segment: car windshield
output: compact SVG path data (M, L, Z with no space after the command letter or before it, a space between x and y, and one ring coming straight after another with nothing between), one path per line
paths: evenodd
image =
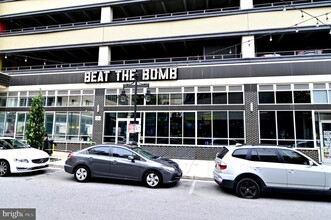
M14 139L1 139L1 145L7 149L16 149L29 148L30 146L21 141Z
M152 153L139 147L135 147L137 148L132 148L132 150L139 154L148 159L156 159L160 157L160 156L155 155Z

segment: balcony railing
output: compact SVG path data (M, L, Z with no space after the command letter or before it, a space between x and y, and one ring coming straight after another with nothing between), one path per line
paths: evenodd
M149 65L160 64L175 64L177 65L191 63L204 63L229 61L233 61L242 59L242 54L214 54L197 56L179 57L153 58L143 59L121 60L114 60L110 62L110 66L112 65L117 66L149 64ZM281 51L269 52L259 52L254 55L256 56L249 59L266 59L286 58L293 57L297 58L317 56L331 56L331 49L312 49L310 50ZM47 69L80 69L88 67L97 67L99 63L95 62L85 62L83 63L65 63L55 64L39 65L27 66L7 67L3 67L2 70L4 72L12 72L29 71Z
M114 19L111 23L113 24L127 22L134 22L146 20L153 20L161 18L166 18L179 17L191 15L201 15L213 13L218 13L236 11L240 10L240 6L236 7L231 7L211 9L180 12L169 13L150 15L121 18ZM54 25L39 26L35 27L30 27L15 29L4 30L0 34L17 33L24 33L38 31L57 30L55 29L72 28L87 27L93 25L100 24L100 20L95 20L93 21L79 22ZM282 7L285 5L283 2L276 2L274 3L270 3L260 4L254 5L254 8L258 8ZM292 5L307 4L321 2L330 2L330 0L319 0L321 1L313 0L302 0L300 1L289 1L288 4Z

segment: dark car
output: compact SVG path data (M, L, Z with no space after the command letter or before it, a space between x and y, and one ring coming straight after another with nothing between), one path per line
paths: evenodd
M75 179L79 182L85 182L91 177L117 179L139 181L143 182L149 187L156 187L161 184L174 183L180 180L182 172L177 163L169 159L155 155L147 151L140 147L128 145L102 144L104 145L97 145L75 152L69 154L65 164L64 169L67 173L74 174Z

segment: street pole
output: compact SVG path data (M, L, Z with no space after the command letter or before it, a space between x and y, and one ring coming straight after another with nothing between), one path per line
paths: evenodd
M138 80L138 76L139 75L135 74L134 79L135 79L134 92L134 124L137 124L137 119L136 121L137 115L137 96Z
M134 90L134 120L133 122L135 130L133 133L133 141L136 143L138 143L138 132L136 132L137 118L137 93L138 87L148 88L147 89L147 91L145 95L146 102L149 102L151 99L151 95L149 89L149 84L144 84L140 83L138 78L138 74L137 73L132 77L134 78L134 82L130 84L125 84L123 85L123 89L120 95L118 96L121 102L125 102L127 100L127 96L125 93L125 89L128 88L133 88Z
M134 79L135 79L134 90L134 123L136 127L137 124L137 96L138 80L138 76L139 75L135 74ZM138 135L136 131L134 131L134 142L137 143L138 143Z

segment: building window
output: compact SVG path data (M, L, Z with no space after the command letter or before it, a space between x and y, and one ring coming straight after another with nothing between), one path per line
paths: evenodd
M227 104L227 93L213 93L213 104Z
M20 138L18 139L23 139L25 130L26 114L28 113L17 113L16 132L16 137Z
M212 132L212 116L210 111L206 111L208 112L198 112L197 115L197 123L198 127L197 129L198 145L207 145L211 144Z
M276 124L275 122L276 120L274 111L261 111L260 114L260 138L263 139L275 139L276 137Z
M292 84L290 85L259 85L258 88L259 89L258 94L259 100L259 104L308 104L312 103L311 92L309 84Z
M260 125L260 137L261 143L265 143L282 145L294 147L314 147L313 136L313 120L311 111L259 111Z
M195 93L184 93L183 96L183 104L186 105L194 105L195 103Z
M169 94L158 94L158 105L169 105L170 101L169 103Z

